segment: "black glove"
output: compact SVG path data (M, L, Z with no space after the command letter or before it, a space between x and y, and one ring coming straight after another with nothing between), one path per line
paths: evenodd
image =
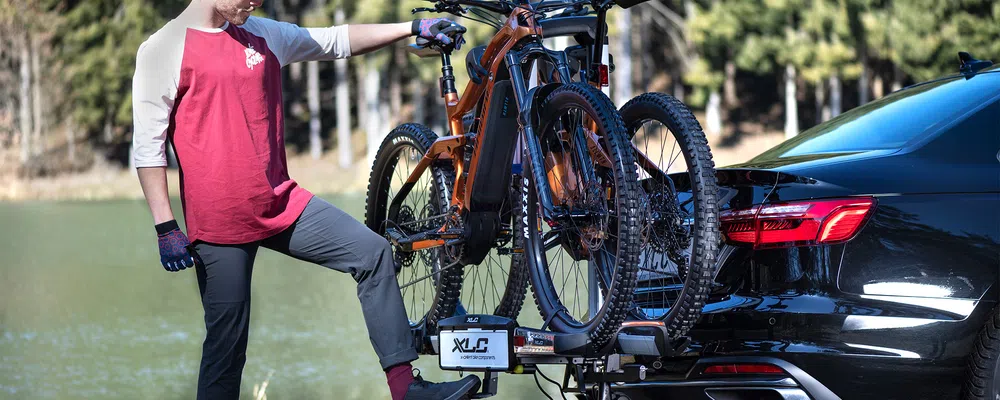
M195 259L190 248L191 244L188 238L180 229L175 219L155 226L158 236L158 243L161 263L167 271L175 272L195 266Z
M465 27L445 18L433 18L431 19L422 19L413 21L411 30L412 34L427 40L437 41L445 45L450 45L454 43L455 50L459 50L465 41L463 35L467 30Z

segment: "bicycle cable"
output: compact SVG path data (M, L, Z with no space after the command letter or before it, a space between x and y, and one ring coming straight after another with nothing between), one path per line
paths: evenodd
M476 7L471 7L469 10L472 12L485 19L490 19L491 21L495 21L497 27L503 26L503 22L494 15L487 10Z
M540 369L536 369L536 384L537 382L537 375L541 375L543 379L544 379L559 388L559 392L561 397L565 400L565 397L563 393L564 389L562 385L551 379L546 376ZM539 388L541 389L540 383ZM546 394L547 398L549 396ZM543 389L543 393L545 393L544 391Z
M477 7L468 7L466 10L479 17L480 18L474 18L467 15L463 15L462 18L464 18L482 23L492 27L493 28L498 30L502 28L502 23L498 21L491 21L486 19L491 19L496 18L490 15L485 11Z
M538 374L533 374L536 385L542 394L549 400L554 400L542 387L538 379Z
M400 287L400 291L401 290L441 273L456 266L461 265L461 260L456 261L449 265L429 274L419 278Z

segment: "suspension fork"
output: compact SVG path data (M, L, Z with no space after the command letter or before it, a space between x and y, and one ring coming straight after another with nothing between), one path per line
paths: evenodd
M544 161L540 141L534 131L532 114L534 106L534 95L537 88L533 88L529 91L523 77L522 59L520 52L511 50L505 55L519 111L519 122L521 129L522 143L526 151L530 170L524 172L531 174L533 183L536 187L537 198L542 208L543 218L549 220L554 213L553 200L551 196L551 189L544 168Z
M522 142L527 152L530 170L524 173L530 173L536 186L537 196L543 212L543 218L550 221L554 218L555 214L551 188L545 171L544 156L540 141L534 129L538 92L541 87L536 87L529 90L524 79L523 63L528 55L546 54L556 60L556 66L561 79L565 82L570 82L570 74L565 52L561 51L553 51L546 49L537 42L528 42L521 50L510 50L505 56L512 82L519 111L519 123L521 127ZM574 132L579 137L581 132ZM585 143L579 141L574 139L574 142Z

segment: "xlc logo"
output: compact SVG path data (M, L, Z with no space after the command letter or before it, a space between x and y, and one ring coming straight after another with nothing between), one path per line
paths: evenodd
M248 48L245 49L246 61L246 65L249 69L253 70L255 66L263 62L264 60L263 56L258 52L254 48L252 45L248 44Z
M467 317L466 322L467 323L479 323L480 318L477 316L469 316L471 317Z
M455 345L451 352L468 353L486 353L488 350L488 338L479 338L476 343L475 347L470 347L470 339L468 338L463 339L455 338L454 341Z

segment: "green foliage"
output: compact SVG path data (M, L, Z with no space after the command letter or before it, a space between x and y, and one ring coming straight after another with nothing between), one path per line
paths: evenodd
M160 1L154 4L144 0L83 0L68 5L68 9L62 13L56 32L56 56L64 67L63 73L67 89L67 102L63 106L81 129L93 134L100 131L106 122L115 127L120 140L132 123L131 102L131 82L134 71L136 53L140 44L167 21L166 10L178 10L184 4L183 0Z
M871 37L871 44L884 56L917 81L921 81L956 72L957 51L968 51L980 58L999 57L1000 51L1000 3L988 0L968 0L943 2L932 0L914 0L903 2L893 2L884 8L872 9L864 18L864 25Z
M968 51L979 58L1000 60L1000 0L686 0L680 3L655 0L671 6L692 2L694 14L686 17L685 35L697 57L685 74L684 82L695 87L687 102L701 106L708 93L723 86L725 63L734 61L737 68L754 76L783 74L785 64L794 65L804 81L817 85L835 73L843 80L855 80L861 72L860 58L867 58L875 73L885 74L885 65L894 65L905 73L907 81L921 81L957 72L957 51ZM58 79L59 94L54 119L73 117L75 124L95 141L104 141L102 131L106 123L113 128L112 144L126 139L132 124L130 90L137 48L149 35L183 10L190 0L0 0L0 59L16 65L18 47L26 33L48 45L45 74ZM334 10L342 7L349 23L376 23L403 22L418 18L446 17L458 20L469 29L466 47L452 57L460 91L468 81L463 61L467 51L477 45L485 45L496 29L470 19L431 13L412 15L410 9L433 5L425 0L268 0L283 13L276 18L309 26L332 26ZM374 67L383 72L400 71L403 80L420 79L435 87L441 64L437 58L419 59L412 56L396 59L391 49L351 60L355 67ZM647 49L666 46L666 37L645 37ZM17 82L16 71L7 71L1 82ZM633 8L633 13L647 12L651 4ZM265 10L258 10L257 15L266 16ZM639 30L641 36L653 30ZM612 25L612 35L619 31Z

